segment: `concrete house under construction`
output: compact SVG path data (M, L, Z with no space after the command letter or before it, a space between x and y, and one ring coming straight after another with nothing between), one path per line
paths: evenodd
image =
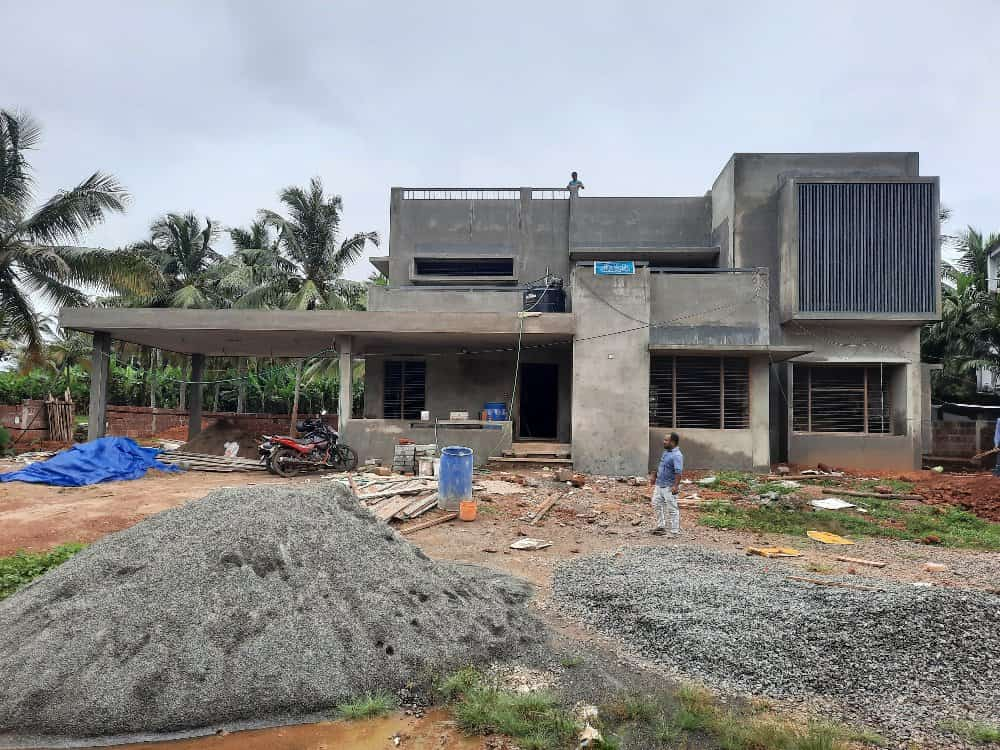
M347 420L351 377L342 377L341 430L363 457L390 455L396 438L472 446L480 462L522 440L566 445L578 470L606 474L644 474L656 461L664 432L678 431L689 467L761 469L776 461L892 469L919 468L928 387L920 359L919 326L940 316L938 179L920 176L917 153L847 153L843 154L734 154L704 195L689 197L584 197L559 188L391 189L389 254L371 261L388 279L388 286L371 286L368 311L224 311L64 309L62 326L95 333L95 385L92 395L92 433L103 426L100 351L114 338L192 354L196 371L205 355L303 356L335 346L345 376L356 358L366 361L364 413ZM482 424L476 420L487 403L509 406L508 420ZM200 409L199 387L191 393L191 410ZM456 411L470 413L468 423L449 419Z

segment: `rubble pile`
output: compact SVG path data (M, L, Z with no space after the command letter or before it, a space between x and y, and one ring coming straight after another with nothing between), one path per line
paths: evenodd
M269 485L226 489L152 517L127 530L107 536L0 605L0 744L34 738L134 737L318 715L359 694L419 688L446 671L472 663L487 663L518 655L544 638L543 627L524 606L531 592L527 584L479 567L433 562L362 507L346 488L332 482L308 486Z
M555 568L553 597L560 607L609 636L620 639L626 649L689 677L729 690L779 698L831 697L851 716L895 729L903 735L917 727L932 728L943 719L982 719L994 716L1000 697L1000 596L982 592L950 590L881 581L877 587L857 587L848 579L824 575L818 583L792 579L774 561L686 547L648 547L573 559Z

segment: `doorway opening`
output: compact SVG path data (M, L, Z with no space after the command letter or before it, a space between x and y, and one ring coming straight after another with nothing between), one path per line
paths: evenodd
M558 435L558 383L559 377L558 364L542 363L525 363L520 365L519 380L519 438L526 440L555 440Z

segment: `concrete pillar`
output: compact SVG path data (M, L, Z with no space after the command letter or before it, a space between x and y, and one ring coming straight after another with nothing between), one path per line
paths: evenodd
M768 471L770 464L770 364L768 359L763 357L751 357L749 365L749 410L753 468L758 471Z
M106 433L107 403L111 341L110 334L102 332L95 332L93 338L90 397L88 423L88 441L103 437Z
M204 372L204 354L192 354L191 359L191 383L188 387L190 388L188 410L189 415L188 422L188 440L191 440L200 433L201 428L203 393L203 387L202 383Z
M336 347L339 358L339 378L340 382L338 412L338 430L342 431L347 421L351 419L352 411L352 339L348 336L337 336L336 341Z

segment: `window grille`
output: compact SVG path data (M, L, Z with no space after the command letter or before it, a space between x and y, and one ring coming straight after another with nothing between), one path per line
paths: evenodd
M650 426L682 429L749 429L749 365L747 359L734 357L655 356L651 359L650 380Z
M889 370L881 366L795 365L793 376L793 431L798 432L827 432L889 434L893 432Z
M383 393L383 414L385 419L399 419L416 420L420 418L420 413L425 407L425 388L426 366L424 361L387 360L385 363Z

